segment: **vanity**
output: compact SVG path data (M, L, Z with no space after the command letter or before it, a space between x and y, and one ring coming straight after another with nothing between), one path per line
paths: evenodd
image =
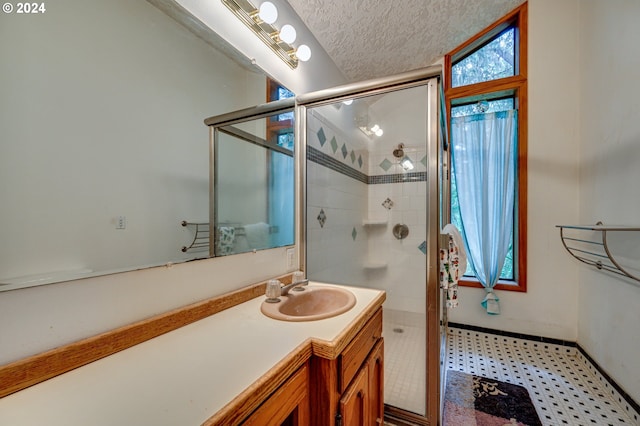
M275 320L260 312L264 296L255 297L189 324L4 397L0 399L0 424L15 425L114 425L137 424L170 425L358 425L383 424L383 369L382 304L385 298L384 291L343 286L356 296L355 306L345 313L326 319L299 322ZM333 287L329 284L311 283L310 288Z

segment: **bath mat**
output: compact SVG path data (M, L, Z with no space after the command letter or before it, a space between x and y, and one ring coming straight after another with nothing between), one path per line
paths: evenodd
M509 426L514 425L525 426L542 426L528 392L524 387L457 371L451 370L447 372L444 406L443 421L443 426Z

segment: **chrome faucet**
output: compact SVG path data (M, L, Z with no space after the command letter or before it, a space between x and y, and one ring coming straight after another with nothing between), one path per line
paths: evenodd
M281 296L286 296L291 290L296 291L301 291L305 289L301 287L308 285L309 281L308 279L307 279L299 281L293 282L290 284L286 285L281 288Z

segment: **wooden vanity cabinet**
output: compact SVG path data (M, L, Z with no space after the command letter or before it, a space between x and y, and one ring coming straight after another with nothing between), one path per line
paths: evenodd
M271 426L366 426L383 424L384 408L383 394L384 368L384 344L382 336L382 308L379 308L337 356L328 351L323 358L324 350L319 350L280 386L247 418L241 422L242 425Z
M243 425L254 426L306 426L310 424L309 389L309 366L306 364L301 367L283 384L255 411L246 419L242 423Z
M382 331L382 309L380 308L343 350L336 359L328 359L317 356L311 358L311 425L333 426L372 425L383 424L384 407L383 396L383 383L384 361Z
M347 426L374 425L383 424L384 414L384 407L383 382L384 378L383 357L384 344L381 338L376 344L369 357L345 392L340 400L340 414L343 426Z

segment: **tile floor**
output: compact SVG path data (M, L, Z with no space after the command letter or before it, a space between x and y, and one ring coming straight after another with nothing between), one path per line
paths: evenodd
M591 364L576 348L519 339L454 328L449 328L445 367L524 386L529 392L543 425L548 426L569 425L573 426L592 425L640 425L640 416L634 412ZM383 327L385 342L385 403L415 413L424 414L425 338L424 315L385 309Z
M547 426L570 425L640 425L640 418L584 357L576 348L530 341L454 328L449 328L446 369L462 371L527 387L543 425Z
M398 408L423 415L425 411L426 350L425 315L388 309L385 308L383 314L383 334L385 341L385 403Z

